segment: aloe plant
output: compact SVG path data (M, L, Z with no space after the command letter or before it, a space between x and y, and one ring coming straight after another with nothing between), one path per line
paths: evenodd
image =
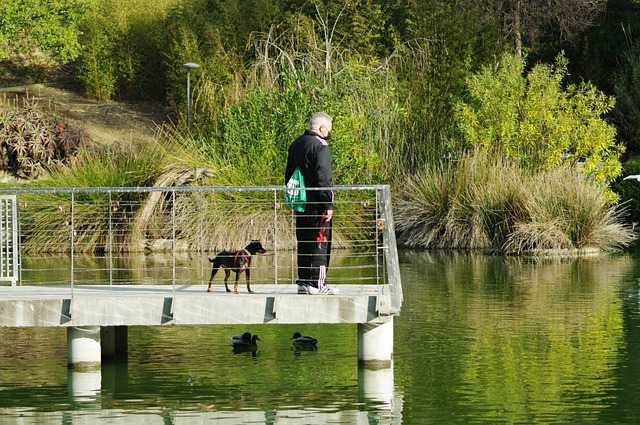
M83 131L68 124L55 115L52 116L40 108L37 101L26 97L21 103L17 102L9 103L5 101L0 103L0 170L7 172L17 177L30 178L38 177L42 172L43 168L57 161L64 161L74 154L81 145L87 140L87 136Z

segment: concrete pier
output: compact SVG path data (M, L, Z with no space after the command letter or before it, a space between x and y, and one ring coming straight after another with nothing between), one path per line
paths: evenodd
M68 363L72 368L90 370L127 352L128 326L208 325L233 324L340 324L352 323L358 325L358 358L359 362L389 364L393 356L393 315L389 314L391 292L387 285L339 285L340 295L298 295L296 285L253 285L254 294L236 294L223 292L223 288L208 294L205 285L98 285L70 287L54 286L34 286L0 287L0 326L18 327L43 326L68 327Z
M393 355L393 316L385 316L371 322L358 324L358 361L366 363L375 363L386 364L391 362Z
M91 370L100 369L102 353L101 346L101 331L100 326L85 326L81 327L67 327L67 355L68 359L67 364L74 369L83 370Z
M332 190L352 195L335 198L338 205L345 202L340 230L346 234L369 236L344 243L355 249L332 253L331 285L341 290L338 295L298 295L295 283L296 258L295 217L291 211L280 206L285 186L176 186L167 187L0 188L6 208L0 208L0 222L4 223L5 247L0 253L0 282L8 281L12 286L0 286L0 327L68 327L68 363L73 368L91 368L127 352L127 330L129 326L293 324L358 324L358 358L361 363L390 363L393 355L393 316L399 315L403 299L389 185L334 186ZM200 232L182 232L176 214L185 214L184 205L194 205L194 214L209 202L217 202L221 194L228 194L238 210L265 212L255 224L250 218L251 233L269 235L269 254L255 257L251 272L253 294L225 292L219 279L210 294L206 292L209 267L205 254L222 241L204 236L207 228L220 224L207 222L210 218L203 214L199 219ZM95 200L96 211L105 221L97 225L83 215L87 196ZM140 218L140 210L148 208L150 213L159 214L158 228L147 235L143 229L152 223ZM36 223L46 220L51 228L65 230L53 239L41 234ZM55 252L51 259L22 258L21 249L38 253ZM117 259L121 248L127 253L125 262ZM75 256L95 249L97 256ZM357 199L363 208L350 208ZM141 244L120 243L140 239ZM150 199L142 208L140 199ZM20 240L30 243L20 247Z

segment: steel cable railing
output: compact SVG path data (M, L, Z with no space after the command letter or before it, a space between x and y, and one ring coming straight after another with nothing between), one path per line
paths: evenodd
M184 187L113 188L74 188L0 189L0 195L7 192L18 195L21 251L21 285L87 285L91 284L112 285L128 284L135 285L204 285L209 281L210 267L209 258L222 249L240 250L252 239L259 239L269 251L252 262L251 276L252 284L291 284L296 276L295 229L293 212L282 205L284 187ZM402 298L389 188L385 185L335 187L333 246L329 278L338 284L367 285L391 284L396 286L396 302L400 304Z

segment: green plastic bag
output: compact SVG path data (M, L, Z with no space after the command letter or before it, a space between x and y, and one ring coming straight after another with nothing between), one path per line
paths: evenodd
M304 179L300 168L296 168L286 185L286 189L284 198L284 202L286 206L298 212L304 212L306 204L306 195Z

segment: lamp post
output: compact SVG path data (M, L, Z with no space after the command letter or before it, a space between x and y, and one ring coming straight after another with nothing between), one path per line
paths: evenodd
M189 132L190 128L190 73L191 69L198 68L201 66L197 64L192 62L188 62L183 65L187 70L187 90L186 94L187 94L186 100L187 106L186 104L187 120L187 129Z

